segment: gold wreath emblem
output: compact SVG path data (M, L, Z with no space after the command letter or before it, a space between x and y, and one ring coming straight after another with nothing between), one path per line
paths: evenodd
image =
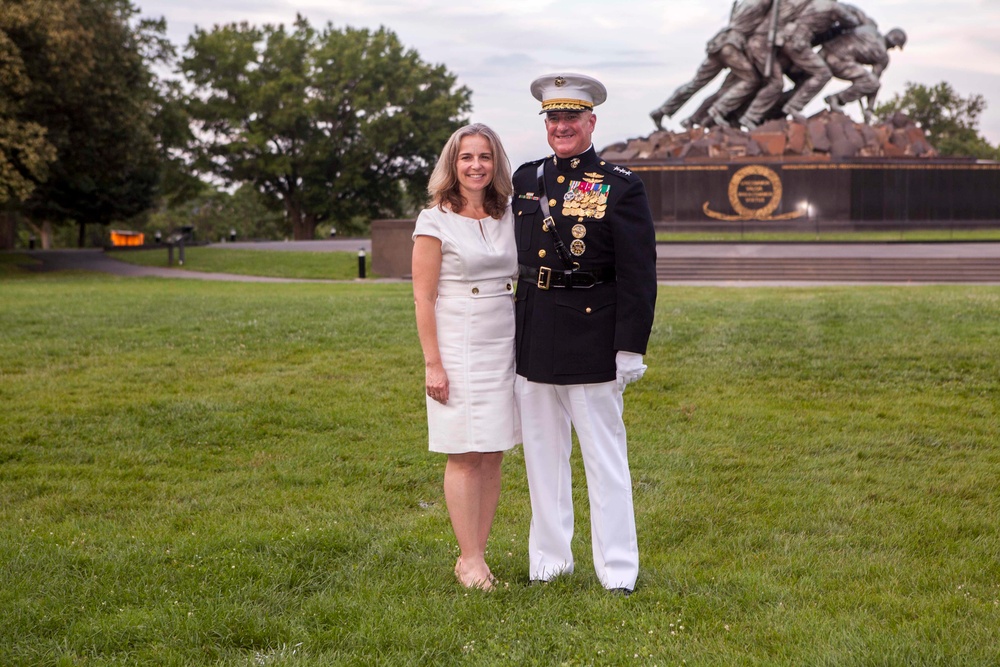
M780 205L783 192L782 183L777 173L767 167L756 165L752 165L740 169L734 173L730 181L728 191L728 199L736 215L730 215L710 210L707 200L703 205L703 210L706 215L715 219L730 221L741 220L758 220L762 221L787 220L802 217L803 212L798 210L774 216L771 215ZM746 207L740 196L740 188L744 185L744 181L753 176L763 177L769 184L771 189L770 197L762 207L754 209ZM767 197L763 193L757 197Z

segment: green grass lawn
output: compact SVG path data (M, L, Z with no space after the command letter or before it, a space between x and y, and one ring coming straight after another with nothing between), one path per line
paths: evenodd
M426 452L421 360L408 284L247 284L34 274L13 281L0 278L0 665L996 665L1000 641L1000 287L983 286L724 289L662 287L645 379L627 390L626 409L642 565L637 591L629 599L606 594L592 572L582 463L574 453L577 508L577 573L541 587L527 585L528 497L520 450L504 459L505 487L487 559L506 586L492 593L463 591L451 575L456 550L441 492L443 457Z
M179 251L175 250L173 268L184 270L286 278L348 280L358 278L358 253L352 252L268 251L249 249L230 249L218 246L196 246L185 248L185 262L183 266L178 266ZM169 267L167 247L153 249L109 251L108 255L122 261L144 266ZM371 272L371 257L370 252L366 258L366 277L376 277Z

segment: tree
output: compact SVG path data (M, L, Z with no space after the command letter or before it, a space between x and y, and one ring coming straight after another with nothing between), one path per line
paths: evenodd
M5 0L0 13L7 52L12 56L21 77L13 95L7 121L38 129L56 156L45 169L21 170L31 188L22 188L19 209L40 232L44 246L48 244L52 225L77 222L81 245L86 224L125 219L148 209L153 203L160 176L161 154L154 126L158 98L150 65L151 54L169 44L157 36L166 30L163 21L132 23L137 11L128 0Z
M0 7L0 248L11 248L14 244L16 212L20 204L32 194L37 183L47 178L49 165L56 157L56 150L46 138L46 127L24 117L24 95L31 86L20 49L12 37L34 26L42 26L44 13L40 2L19 4L10 3Z
M159 232L164 236L173 230L189 225L195 227L199 240L216 241L227 238L235 231L237 240L272 239L282 239L284 218L280 209L269 208L263 195L250 185L244 185L231 194L204 184L199 194L182 202L165 206L151 215L143 227L147 234Z
M929 141L941 155L971 157L996 160L1000 158L1000 149L991 145L978 131L979 117L987 105L982 95L975 94L963 99L946 81L931 87L907 81L904 94L896 94L889 100L877 106L874 113L881 119L888 120L894 113L902 111L919 123Z
M406 50L389 30L335 29L329 24L319 32L299 15L291 32L282 25L257 28L244 23L197 31L190 39L181 68L194 91L189 109L200 144L197 167L229 184L248 183L284 208L295 239L313 239L318 222L366 215L370 217L400 215L416 197L422 199L431 167L441 146L462 121L461 116L470 109L470 90L456 86L456 78L443 67L425 64L414 50Z

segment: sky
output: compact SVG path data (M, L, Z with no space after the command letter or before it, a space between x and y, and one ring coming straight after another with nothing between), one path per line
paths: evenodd
M315 27L388 28L409 48L416 50L424 62L442 64L473 92L471 121L487 123L500 134L513 166L549 153L539 104L530 94L529 85L536 76L557 72L578 72L599 78L608 88L608 101L595 109L598 119L594 139L597 149L654 131L648 114L694 74L703 57L705 44L728 21L731 0L577 0L571 3L540 0L465 3L436 0L133 0L143 17L166 18L169 39L182 51L194 29L239 22L291 25L299 13ZM856 0L852 2L874 19L883 33L896 26L906 31L908 39L903 51L890 50L890 65L882 77L881 101L903 91L908 81L931 86L947 81L962 97L980 93L988 104L980 119L980 132L994 145L1000 144L1000 40L995 36L1000 24L1000 0ZM680 121L695 111L701 98L720 87L722 74L664 125L678 131ZM850 84L834 79L805 110L808 115L823 109L822 98ZM856 103L848 111L860 121L860 111Z

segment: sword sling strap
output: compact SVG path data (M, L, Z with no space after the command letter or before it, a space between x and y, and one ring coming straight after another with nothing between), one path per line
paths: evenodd
M540 203L544 217L543 222L543 230L551 233L554 247L560 259L567 268L572 270L576 264L573 259L556 230L556 224L551 214L547 195L545 191L544 176L544 168L548 160L544 160L538 165L537 172L537 190L540 196Z

